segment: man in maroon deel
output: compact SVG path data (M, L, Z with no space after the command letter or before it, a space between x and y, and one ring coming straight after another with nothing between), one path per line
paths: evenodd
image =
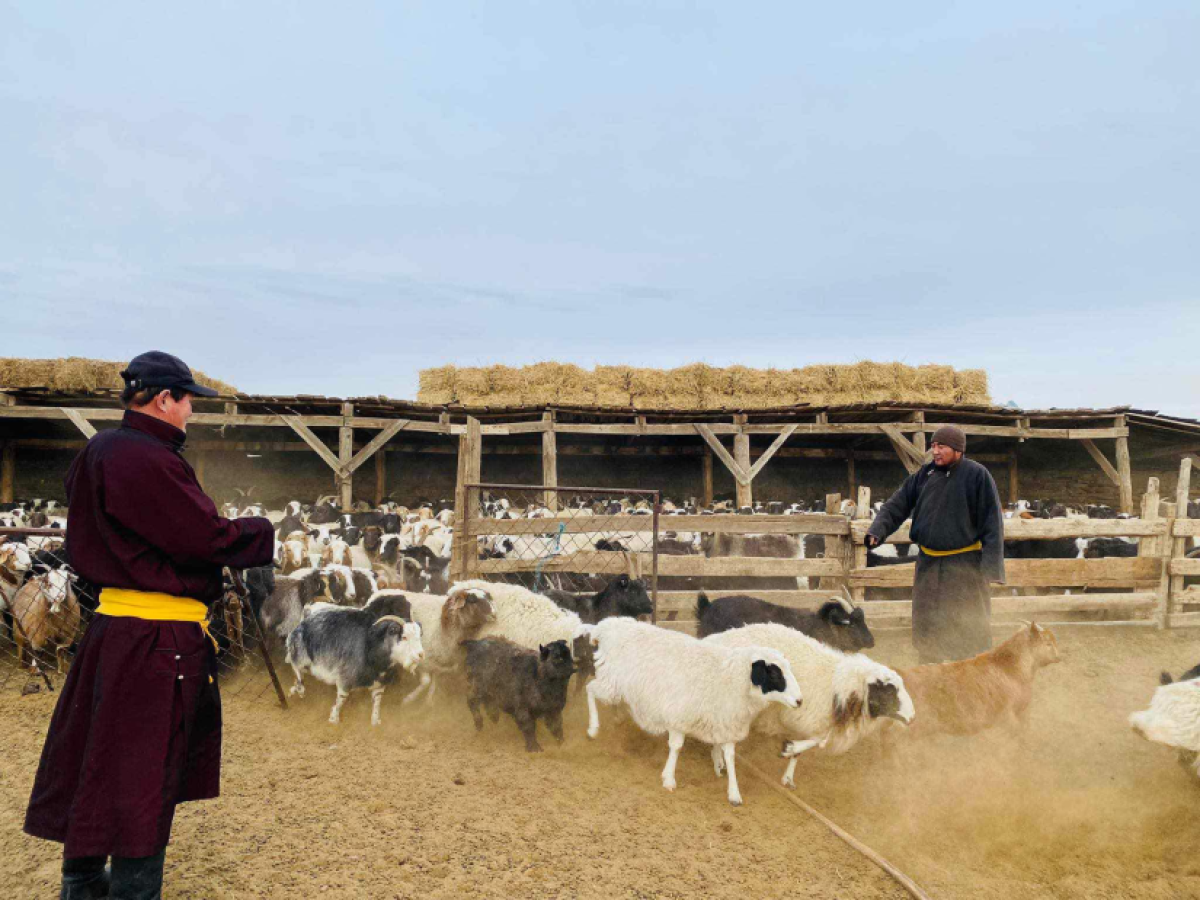
M175 356L153 351L134 358L123 373L125 411L121 427L96 434L71 465L66 481L68 498L67 553L82 582L99 596L99 606L82 640L58 701L46 739L24 826L30 835L64 843L62 900L156 900L161 897L163 865L176 804L218 796L221 758L221 709L214 647L202 623L208 606L222 596L222 567L245 568L271 564L274 542L272 525L266 518L222 519L181 454L193 395L216 396L216 392L196 384L189 368ZM111 877L104 867L111 856Z

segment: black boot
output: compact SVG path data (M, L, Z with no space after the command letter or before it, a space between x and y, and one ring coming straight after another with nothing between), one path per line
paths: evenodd
M106 864L107 857L102 856L63 859L62 870L63 874L60 900L103 900L110 897L110 876Z
M155 855L141 858L113 857L110 893L106 895L110 900L161 900L165 849Z

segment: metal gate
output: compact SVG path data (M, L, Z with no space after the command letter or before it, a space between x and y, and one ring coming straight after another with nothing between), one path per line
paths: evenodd
M657 600L660 492L634 489L497 484L467 484L457 499L455 551L451 566L455 580L471 578L516 582L536 591L552 588L575 592L596 592L621 573L646 580L654 609L653 620L657 622Z

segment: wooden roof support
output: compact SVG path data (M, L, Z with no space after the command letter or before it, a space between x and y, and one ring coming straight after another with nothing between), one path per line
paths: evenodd
M9 503L14 502L15 480L15 468L16 448L13 442L4 442L0 451L0 502Z
M354 409L353 404L346 402L342 406L343 423L339 430L339 458L340 466L336 473L336 479L339 491L341 508L343 512L350 512L353 504L353 470L351 466L354 457L353 444L353 426L349 423L353 417Z
M309 427L302 422L299 416L290 415L286 416L282 415L278 417L292 428L296 433L310 448L314 450L321 459L336 472L341 469L341 462L325 444L313 433Z
M752 469L750 459L750 435L745 433L739 433L734 436L734 455L738 468L746 474L744 480L740 478L736 480L735 487L736 504L739 509L753 506L752 482L756 471ZM734 420L736 425L746 425L746 415L737 415Z
M554 413L548 410L543 415L543 421L547 427L542 433L542 484L548 487L558 487L557 446L556 434L554 428ZM549 510L557 512L559 507L559 496L557 491L546 490L544 498L544 503Z
M791 425L782 432L759 458L749 470L749 480L753 480L783 445L790 436L795 432L797 425ZM749 449L747 444L747 462L749 457Z
M96 434L97 429L88 422L77 409L67 408L62 408L61 412L67 418L89 439Z
M1109 478L1119 488L1121 484L1121 477L1117 470L1109 461L1091 439L1086 439L1081 441L1083 446Z
M1127 436L1116 437L1116 447L1117 469L1120 480L1118 485L1120 494L1120 504L1122 513L1133 515L1133 494L1130 457ZM1124 430L1127 435L1126 419L1124 415L1116 417L1116 425L1118 430Z
M479 420L468 416L464 432L459 439L459 445L455 500L455 520L462 524L463 538L453 541L451 567L452 576L457 580L466 579L477 565L477 548L474 541L469 538L467 524L478 517L479 489L468 489L467 485L479 483L481 471L482 437Z
M410 424L410 420L399 419L395 421L383 430L357 453L349 462L347 466L349 472L353 473L375 454L393 437Z
M693 427L732 474L738 484L748 485L751 479L748 471L739 464L720 442L709 425L696 422Z
M925 455L918 450L900 431L898 427L888 424L884 424L879 427L888 438L908 473L912 474L919 470L925 461Z

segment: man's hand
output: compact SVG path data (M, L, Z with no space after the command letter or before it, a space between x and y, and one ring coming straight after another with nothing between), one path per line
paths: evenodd
M879 538L871 534L867 534L864 539L864 544L868 550L878 546L881 543Z

